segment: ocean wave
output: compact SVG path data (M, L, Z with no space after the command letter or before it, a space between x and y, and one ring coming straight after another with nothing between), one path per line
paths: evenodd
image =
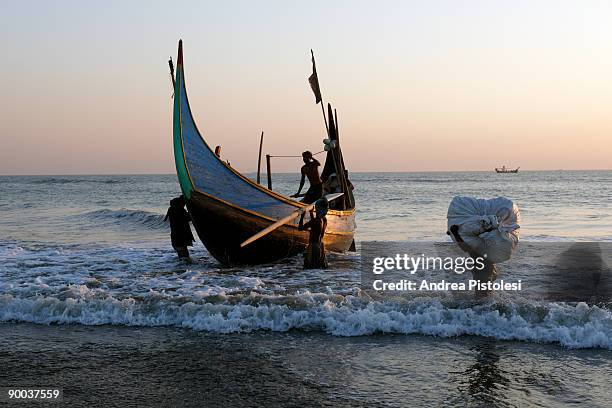
M0 321L7 322L12 321L48 324L120 325L139 326L173 326L220 333L231 333L264 330L284 332L290 330L319 331L338 336L360 336L376 334L416 334L449 337L465 335L477 335L503 340L515 340L542 343L555 343L571 348L597 348L612 349L612 314L610 310L581 303L574 305L536 302L495 300L475 305L448 304L442 300L429 298L412 299L405 302L368 300L356 295L341 296L328 293L305 293L288 296L263 296L253 293L236 303L236 298L216 297L223 299L220 303L192 300L181 303L174 299L165 299L160 295L137 299L131 298L119 299L109 296L100 298L88 287L72 290L72 297L62 299L54 297L18 298L8 295L0 295Z
M67 184L88 183L109 184L113 184L122 183L123 180L103 178L105 179L85 178L70 178L53 177L49 178L36 179L29 182L32 184L52 185L55 184Z
M409 179L409 183L413 184L417 183L432 184L443 184L466 183L477 183L482 182L484 177L482 178L472 178L474 179L466 178L458 178L454 177L444 178L420 178L417 177Z
M137 224L138 225L143 225L149 228L158 229L165 229L169 228L169 224L164 219L164 215L159 214L142 210L122 209L117 210L105 209L101 209L79 214L77 217L94 221L100 221Z

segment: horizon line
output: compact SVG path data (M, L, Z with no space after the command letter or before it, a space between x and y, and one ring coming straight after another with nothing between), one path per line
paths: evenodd
M146 173L135 172L131 173L56 173L40 174L30 173L8 174L0 174L0 177L39 177L62 176L142 176L165 175L176 175L176 173ZM367 173L382 174L405 173L492 173L496 171L494 170L415 170L385 171L350 171L350 174L363 174ZM600 171L612 171L612 168L608 169L548 169L522 170L518 173L531 172L577 172ZM275 174L299 174L299 172L281 172L272 173ZM240 174L256 174L256 171L247 171ZM264 171L262 175L266 174Z

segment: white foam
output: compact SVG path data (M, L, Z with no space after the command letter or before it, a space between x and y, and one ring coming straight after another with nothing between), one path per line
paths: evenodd
M96 298L95 291L82 287L75 287L70 290L80 297L61 300L55 297L41 297L26 299L5 295L0 295L0 321L17 321L49 324L54 323L75 323L89 325L108 324L138 326L176 326L221 333L246 332L257 330L286 331L293 329L320 331L339 336L359 336L380 333L419 334L447 337L466 335L479 335L505 340L556 343L572 348L599 348L612 349L612 313L608 310L582 303L576 305L529 302L518 303L495 301L469 307L446 305L436 299L416 299L404 303L375 301L369 302L357 296L345 296L311 293L294 296L276 296L273 303L270 298L254 294L243 298L237 297L218 303L190 301L181 304L169 300L162 295L142 300L131 299Z
M381 333L418 334L446 337L465 335L479 335L500 339L555 343L577 348L598 347L612 349L612 314L610 310L584 304L575 305L530 301L498 296L493 300L476 305L447 298L372 299L358 289L359 271L352 269L302 272L299 257L289 264L221 271L215 262L208 262L206 252L199 247L193 252L197 262L189 266L179 263L168 242L158 245L48 245L6 243L0 247L0 321L17 321L47 324L61 324L158 326L163 325L226 333L260 330L284 331L293 329L318 331L340 336L359 336Z

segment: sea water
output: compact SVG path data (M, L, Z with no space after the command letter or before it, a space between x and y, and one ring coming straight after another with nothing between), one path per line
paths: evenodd
M351 391L359 401L394 406L404 388L414 393L417 386L434 393L437 379L426 377L430 366L452 377L454 363L467 379L470 370L491 363L498 372L493 382L510 393L510 401L480 390L499 404L520 405L521 398L546 405L555 401L548 392L556 387L566 402L585 401L604 406L607 396L596 386L576 385L611 375L612 311L604 304L550 302L496 294L484 302L457 302L442 295L373 300L360 289L359 253L329 254L330 270L303 271L300 256L261 266L223 268L198 241L192 251L193 265L179 263L169 241L169 227L163 218L170 199L180 193L175 175L111 175L107 176L0 176L0 319L4 333L24 323L79 326L103 335L112 327L146 328L148 336L167 336L167 330L180 330L178 344L192 338L182 330L216 341L222 335L230 343L245 344L285 356L283 362L295 368L296 376L338 385L332 395ZM506 196L518 205L522 214L520 246L539 242L612 241L612 171L524 172L498 175L492 172L351 173L357 205L357 241L446 241L446 212L453 195L487 198ZM286 195L295 192L300 177L291 173L274 175L274 189ZM371 375L365 378L352 371L351 386L341 384L343 358ZM570 378L561 378L553 372L560 358L572 367ZM528 276L539 273L535 264L526 263L519 273ZM491 379L487 378L458 386L467 390ZM322 371L320 364L337 365ZM393 386L391 393L375 393ZM458 396L457 405L470 400Z

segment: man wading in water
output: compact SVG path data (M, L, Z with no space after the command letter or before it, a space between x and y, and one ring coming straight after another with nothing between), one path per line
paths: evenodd
M169 219L171 231L171 243L177 254L180 260L191 261L188 249L188 246L193 246L194 238L189 224L190 220L189 214L185 209L185 198L182 196L175 198L170 201L170 206L164 219L164 221Z
M310 186L304 196L302 203L310 204L322 197L323 189L322 182L319 175L318 168L320 164L313 156L309 150L302 153L303 160L305 164L301 167L301 179L298 192L290 197L294 198L299 197L302 189L305 183L305 178L308 177Z
M497 270L495 264L484 258L484 268L480 269L474 268L471 269L473 279L482 282L493 282L497 277ZM463 251L467 252L470 257L475 260L480 257L483 258L481 255L474 251L474 249L465 242L459 233L459 225L452 225L450 228L449 235L452 234L458 245ZM489 294L489 290L483 290L475 289L475 298L481 298L485 297Z
M309 238L309 242L304 259L304 269L320 269L327 268L327 263L324 245L322 241L324 236L327 224L326 215L330 206L326 198L321 198L315 202L315 210L310 209L310 220L304 225L304 219L305 213L302 213L298 227L299 231L310 230ZM316 209L316 217L313 216Z

